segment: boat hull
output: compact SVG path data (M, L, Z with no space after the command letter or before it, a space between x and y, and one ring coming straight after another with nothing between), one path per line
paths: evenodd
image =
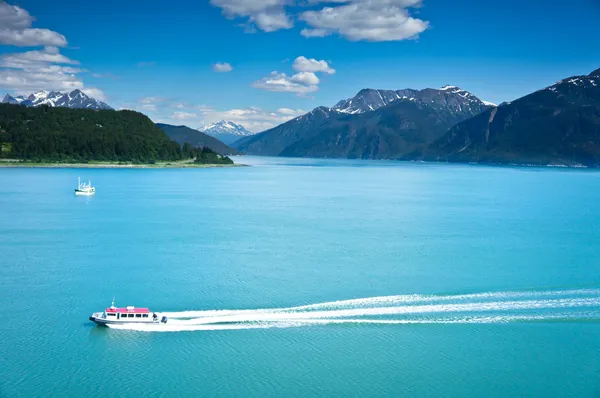
M114 325L137 324L150 324L161 323L157 320L158 321L149 320L151 321L120 321L116 320L116 321L104 319L105 318L98 318L90 315L89 320L91 321L98 325L103 326Z
M115 319L114 320L103 317L101 313L95 313L89 316L89 320L100 326L118 325L137 324L158 324L167 322L166 317L162 317L162 319L156 318L157 319L149 318L146 320L137 319L132 321Z
M94 192L90 192L75 190L75 195L78 196L92 196L96 193Z

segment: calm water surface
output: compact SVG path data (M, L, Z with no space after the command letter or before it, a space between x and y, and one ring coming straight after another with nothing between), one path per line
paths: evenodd
M488 167L335 160L239 158L254 167L184 170L0 169L0 397L55 396L378 396L599 397L600 389L600 172L552 169ZM170 315L166 327L95 328L86 317L108 306L114 295L118 305L146 306ZM78 176L92 180L98 191L94 198L75 197L72 192Z

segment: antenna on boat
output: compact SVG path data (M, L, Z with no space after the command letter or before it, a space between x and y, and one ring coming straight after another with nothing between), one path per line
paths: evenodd
M111 303L111 307L109 308L115 308L114 304L115 300L115 299L114 295Z

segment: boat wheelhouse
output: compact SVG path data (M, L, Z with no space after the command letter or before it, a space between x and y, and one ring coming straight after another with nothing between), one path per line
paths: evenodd
M95 194L95 187L91 186L91 181L88 181L87 185L85 182L81 184L81 180L78 176L78 187L75 191L75 195L80 196L91 196Z
M165 316L159 319L159 315L156 313L151 313L148 308L137 308L133 306L129 306L122 308L118 308L114 306L114 299L112 305L103 312L97 312L92 314L89 318L89 320L99 325L107 325L116 324L118 325L134 323L167 323L167 317Z

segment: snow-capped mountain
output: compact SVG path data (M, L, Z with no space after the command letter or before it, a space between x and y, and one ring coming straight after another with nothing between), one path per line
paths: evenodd
M35 106L46 105L52 107L83 108L97 110L113 110L110 106L105 103L95 99L77 89L68 93L64 93L53 91L48 92L44 90L34 93L26 97L22 96L18 96L14 97L7 93L2 102L2 103L19 104L24 106L37 107Z
M472 94L455 86L445 86L438 90L428 88L421 90L410 89L396 90L363 89L356 96L339 102L331 109L337 112L349 114L359 114L375 110L379 108L401 99L452 109L458 112L462 112L468 109L464 108L479 108L483 105L488 106L496 106L495 104L481 100Z
M406 157L411 160L440 160L454 162L503 163L537 165L560 165L594 167L600 167L600 68L588 75L574 76L563 79L554 84L512 101L503 103L482 113L455 125L438 140L427 147Z
M223 120L216 123L210 124L203 127L198 130L215 138L226 144L230 144L234 142L243 137L249 136L254 134L242 126L231 121L225 121Z
M496 105L482 101L472 94L455 86L445 86L440 89L427 88L420 90L411 89L393 90L363 89L353 97L339 102L331 108L321 106L312 111L264 132L238 140L233 145L238 149L249 154L292 156L371 158L397 158L419 146L434 141L455 124L478 114Z

